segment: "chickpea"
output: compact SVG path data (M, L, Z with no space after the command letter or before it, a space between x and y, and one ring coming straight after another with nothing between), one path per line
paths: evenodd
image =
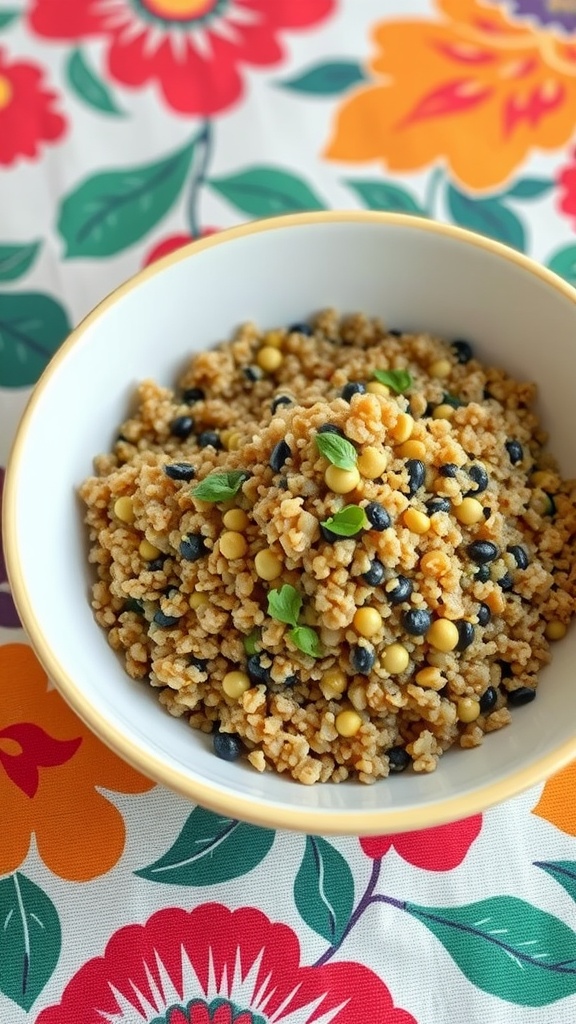
M115 516L122 522L131 525L135 519L132 498L128 496L122 496L115 501L113 509Z
M258 351L256 358L257 365L263 370L268 373L272 373L279 368L283 361L283 357L278 348L269 345L265 345Z
M362 724L362 720L360 716L356 711L350 710L344 710L337 715L335 721L335 727L340 736L349 738L355 736L358 732Z
M454 650L458 643L459 639L459 634L455 623L448 619L444 618L439 618L433 622L426 634L426 640L437 650L443 652L448 652Z
M388 456L386 452L373 446L367 446L358 457L357 466L361 476L367 479L376 479L382 475L387 468L388 460Z
M430 518L422 512L410 506L403 514L403 522L406 527L414 533L421 535L426 533L430 528Z
M243 557L247 550L247 543L244 537L241 533L234 531L228 531L221 534L219 547L220 552L226 559L231 560L237 559Z
M139 555L145 560L150 561L157 558L161 554L161 550L151 543L145 538L143 538L139 545Z
M385 670L392 675L399 674L405 671L408 666L410 658L407 650L401 643L394 643L387 647L381 659L381 663Z
M441 690L446 684L446 680L442 675L439 668L433 666L426 666L418 671L415 676L416 683L423 688L430 689L437 691Z
M400 412L395 426L391 428L390 432L395 441L399 443L402 443L408 440L411 436L414 425L414 418L409 414L404 412Z
M242 509L238 508L233 508L224 513L223 520L223 525L229 530L241 532L246 529L249 523L248 517Z
M480 716L480 705L478 700L470 697L461 697L457 703L457 708L458 718L464 723L468 724L473 722Z
M243 672L234 670L229 672L223 677L222 684L222 689L226 695L233 699L238 699L251 687L251 683L247 674Z
M560 621L554 620L546 624L545 633L546 638L552 641L555 641L563 639L567 632L567 626Z
M350 470L341 469L331 464L327 468L325 472L325 481L330 490L337 494L344 494L348 493L356 488L360 481L360 474L356 466Z
M272 581L278 578L282 574L283 568L283 563L273 551L269 549L263 549L256 554L254 562L257 575L262 579L266 581Z
M452 366L449 360L444 358L440 358L432 362L428 368L429 376L436 379L443 379L449 376L452 370Z
M472 497L465 497L460 504L454 507L454 514L456 519L463 525L473 525L483 520L484 516L483 506L480 501Z
M375 635L380 629L382 625L382 618L377 609L369 607L362 607L357 610L354 616L353 621L354 627L359 634L365 638L369 638Z

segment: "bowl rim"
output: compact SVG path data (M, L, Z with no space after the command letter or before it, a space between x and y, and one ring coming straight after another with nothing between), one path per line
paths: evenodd
M95 709L55 655L34 612L22 566L17 540L16 507L20 471L28 429L40 399L61 365L84 334L111 306L122 300L125 295L167 267L213 247L257 233L325 223L360 223L412 228L464 242L510 262L542 280L576 304L576 289L533 259L501 243L462 228L413 215L361 210L335 210L297 213L251 221L194 241L144 268L107 294L78 324L55 353L35 385L20 420L7 462L2 519L6 566L11 590L22 624L39 661L61 695L87 727L116 754L146 776L217 813L265 827L328 835L364 835L399 832L428 828L467 817L513 797L548 778L576 758L576 733L552 752L496 782L484 784L471 792L441 799L427 806L352 812L345 810L328 811L259 803L258 798L213 788L208 780L190 778L184 770L167 766L160 756L146 750L124 735L123 730Z

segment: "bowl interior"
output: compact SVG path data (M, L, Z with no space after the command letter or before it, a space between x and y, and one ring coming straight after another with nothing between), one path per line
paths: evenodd
M389 326L470 339L482 361L498 363L520 378L539 382L540 409L565 474L576 474L573 429L574 388L572 367L576 312L571 292L547 275L459 232L407 218L334 214L251 226L217 236L168 259L116 293L83 324L45 376L26 415L14 452L7 493L8 558L10 573L23 619L46 669L79 714L111 745L148 774L231 816L320 833L375 833L421 827L459 816L513 794L575 755L576 692L570 668L576 659L576 632L556 647L553 664L543 672L537 701L515 711L513 726L489 737L477 750L449 752L432 776L403 775L370 787L357 784L303 786L271 773L259 775L248 765L220 761L212 755L210 739L163 712L149 686L129 680L92 617L88 599L90 576L86 562L87 547L75 488L91 470L91 456L110 447L138 381L150 377L170 386L191 354L229 336L232 329L249 318L265 328L302 319L325 305L382 316Z

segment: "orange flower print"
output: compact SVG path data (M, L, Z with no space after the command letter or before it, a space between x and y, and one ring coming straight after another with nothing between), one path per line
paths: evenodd
M548 780L543 789L539 801L532 811L535 815L546 820L567 834L576 837L576 761L572 763Z
M376 82L355 92L341 107L325 154L329 159L350 162L382 160L388 170L400 172L416 171L437 160L444 160L455 178L470 189L494 189L519 167L535 146L548 151L565 145L576 127L576 42L555 33L551 28L507 16L502 5L476 0L437 0L442 20L405 19L379 23L374 30L376 53L370 64Z
M22 644L0 646L0 832L0 874L11 873L25 860L33 834L42 860L54 873L70 881L86 881L111 870L124 850L125 828L121 814L99 790L105 789L127 793L144 793L155 785L123 762L90 733L54 690L49 690L46 676L29 647Z

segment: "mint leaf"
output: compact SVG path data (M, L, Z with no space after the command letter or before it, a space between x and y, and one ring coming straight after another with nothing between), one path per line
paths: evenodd
M242 470L233 470L225 472L214 472L201 481L192 492L192 496L206 502L215 502L228 500L236 495L249 474Z
M411 375L407 370L401 369L397 370L375 370L373 375L376 380L390 388L397 393L402 393L406 391L411 387L413 382Z
M356 505L348 505L338 511L332 516L320 524L325 527L338 536L347 537L353 537L368 525L364 509Z
M268 593L268 614L275 619L286 624L296 627L302 604L302 597L296 589L289 584L285 584L278 590L273 590Z
M351 470L356 466L357 458L357 452L353 445L346 439L332 433L317 433L315 439L316 445L321 455L325 457L330 463L344 470Z
M307 626L297 626L289 631L288 635L298 650L309 656L316 658L322 657L320 642L318 635L315 630Z

